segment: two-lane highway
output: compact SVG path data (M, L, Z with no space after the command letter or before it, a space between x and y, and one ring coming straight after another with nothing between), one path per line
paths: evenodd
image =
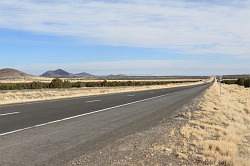
M192 87L180 87L182 88L161 89L136 92L121 93L96 96L75 98L69 99L61 99L63 100L37 102L25 104L21 104L0 107L0 136L4 135L25 129L49 123L60 121L78 116L85 115L88 113L94 113L102 111L106 109L121 106L128 104L153 98L160 97L169 93L191 88Z
M115 139L151 126L155 124L165 117L169 117L177 112L178 109L205 90L210 84L154 90L103 95L58 100L37 102L32 103L3 106L0 107L0 165L20 165L61 165L84 152L97 148Z

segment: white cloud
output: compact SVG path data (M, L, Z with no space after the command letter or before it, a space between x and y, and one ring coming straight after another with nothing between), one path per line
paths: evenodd
M230 2L213 0L214 1L189 1L181 0L177 1L165 0L125 0L127 1L75 0L52 1L44 0L0 0L0 27L19 30L23 30L41 33L50 33L58 35L71 36L100 43L100 44L134 46L139 47L175 49L181 51L193 54L222 54L249 57L250 49L250 1L245 1L235 0Z

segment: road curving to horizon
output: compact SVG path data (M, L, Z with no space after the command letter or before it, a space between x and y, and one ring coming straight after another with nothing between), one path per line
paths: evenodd
M81 97L68 99L64 99L53 101L46 101L22 104L9 105L0 107L0 166L7 166L52 165L63 165L69 161L83 154L100 148L117 139L136 132L146 129L155 125L165 118L171 118L176 115L182 106L189 103L192 99L198 96L212 84L210 83L205 83L200 85L196 85L163 89L102 95Z

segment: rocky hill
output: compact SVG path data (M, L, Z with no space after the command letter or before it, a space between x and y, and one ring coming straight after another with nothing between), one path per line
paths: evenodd
M26 77L30 77L32 76L28 74L18 70L10 68L3 68L5 69L0 69L0 78L21 78Z
M85 72L80 73L76 74L73 74L61 69L59 69L52 71L48 71L42 74L41 76L43 77L58 78L69 78L73 77L71 78L76 77L93 77L93 75Z
M49 77L54 78L65 77L67 77L65 78L70 77L74 75L66 71L61 69L56 69L58 70L48 71L46 72L41 75L43 77Z

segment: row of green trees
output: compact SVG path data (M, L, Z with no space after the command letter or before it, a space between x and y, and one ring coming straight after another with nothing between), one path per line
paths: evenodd
M249 88L250 86L250 78L241 78L237 80L236 84L240 85L241 86L245 86L243 87Z
M230 84L237 84L241 86L245 86L243 87L248 88L250 87L250 78L240 78L236 80L223 80L223 83Z
M53 79L50 83L39 82L23 83L0 83L0 90L13 90L32 89L39 89L58 88L72 88L91 87L107 87L126 86L132 86L159 85L163 85L171 83L179 83L188 82L186 81L107 81L107 80L96 82L72 82L65 80L64 81L60 79L56 78L57 79ZM197 82L195 81L187 81L190 82Z

